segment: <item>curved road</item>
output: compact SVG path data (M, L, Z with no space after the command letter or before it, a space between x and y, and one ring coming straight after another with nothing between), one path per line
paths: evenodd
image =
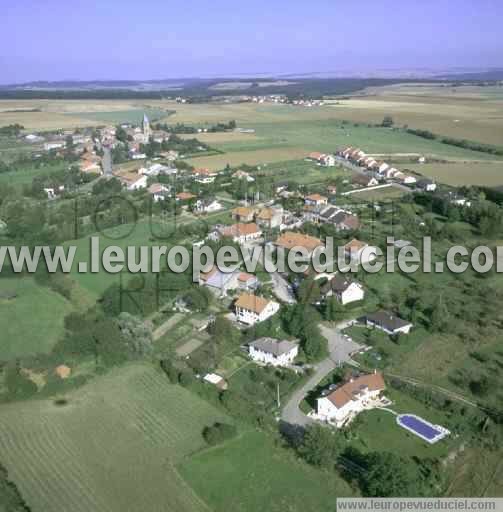
M337 324L333 329L320 324L321 333L327 338L328 342L329 356L325 359L314 366L314 373L303 386L295 391L289 399L282 411L281 419L285 422L290 424L303 426L313 421L304 414L299 408L300 404L309 391L318 385L320 381L340 364L344 362L351 362L351 354L363 347L353 341L350 341L342 335L341 330L348 326L352 320Z

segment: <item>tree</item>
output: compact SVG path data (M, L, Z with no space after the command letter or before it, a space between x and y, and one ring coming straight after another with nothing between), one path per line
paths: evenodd
M381 123L381 126L384 127L392 127L394 123L393 118L390 116L388 115L384 117Z
M320 300L321 296L321 292L320 287L318 281L311 278L305 278L302 282L298 290L298 295L299 301L303 304L311 304L315 303Z
M133 355L143 356L152 353L152 332L145 324L145 323L136 317L126 312L121 312L118 318L118 323L122 338L128 349Z
M299 453L308 463L328 469L332 469L337 461L337 459L343 449L343 437L338 433L334 433L331 429L318 425L307 426L307 428L301 443L298 448Z
M365 457L367 471L361 472L361 484L363 492L366 496L379 497L406 497L421 496L425 494L425 481L420 471L420 467L411 459L403 457L387 452L372 452Z
M37 387L35 383L23 374L18 363L8 365L6 372L5 383L8 393L13 396L21 398L26 398L31 396L37 392Z
M441 293L437 299L436 303L433 307L430 320L430 326L431 330L438 332L444 331L448 324L449 316L449 312L444 302Z
M342 319L344 315L344 308L342 304L337 300L337 298L332 296L327 299L324 309L324 316L326 320L331 321L337 321Z

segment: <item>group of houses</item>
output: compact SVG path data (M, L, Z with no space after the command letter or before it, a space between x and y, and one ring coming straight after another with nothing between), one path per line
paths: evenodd
M329 203L329 198L325 196L316 193L305 196L304 201L304 219L315 224L331 224L339 231L352 231L357 230L360 226L360 222L358 216L346 209L341 208Z
M355 175L353 179L354 183L359 185L368 187L377 185L380 181L393 181L407 185L412 185L416 183L416 178L399 170L395 167L381 160L377 160L373 157L367 154L359 148L354 148L350 146L338 150L336 154L340 157L348 161L361 168L364 172L359 175Z

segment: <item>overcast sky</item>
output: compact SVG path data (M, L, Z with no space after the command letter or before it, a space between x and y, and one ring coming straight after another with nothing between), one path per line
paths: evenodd
M278 74L329 71L369 72L377 69L471 67L503 66L503 0L303 0L257 0L245 2L225 0L120 0L85 1L77 0L7 0L1 8L2 26L0 33L0 84L36 80L152 79L262 73Z

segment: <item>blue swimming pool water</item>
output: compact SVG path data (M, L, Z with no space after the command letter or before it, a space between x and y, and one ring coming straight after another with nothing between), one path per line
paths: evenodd
M439 436L442 432L429 424L424 422L419 418L409 415L401 415L399 419L400 423L405 426L415 431L427 439L432 440Z

